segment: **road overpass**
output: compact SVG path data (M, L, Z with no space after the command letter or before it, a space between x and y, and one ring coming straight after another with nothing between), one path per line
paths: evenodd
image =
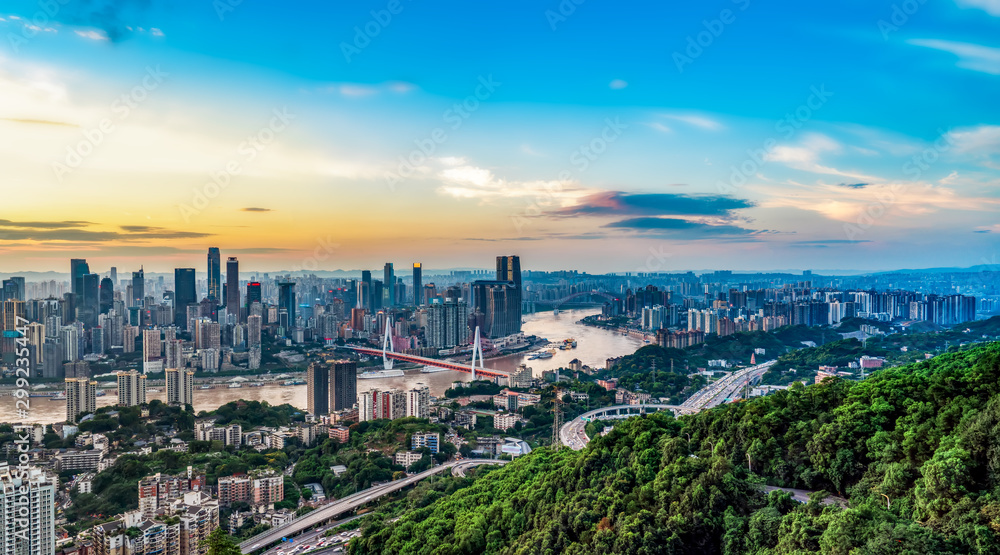
M648 412L662 410L672 410L675 415L692 414L708 408L714 407L737 397L740 388L755 383L776 361L772 360L758 365L738 370L703 388L697 392L679 406L658 404L620 405L596 409L583 414L563 425L559 434L561 443L575 450L583 449L591 439L585 433L586 422L593 420L616 419L627 418Z
M286 537L290 537L310 529L326 521L364 505L373 500L409 486L423 479L449 469L464 469L484 464L505 464L510 461L490 459L466 459L459 461L454 461L437 466L409 477L372 487L316 509L281 526L269 529L241 543L240 548L243 554L247 554L269 546Z

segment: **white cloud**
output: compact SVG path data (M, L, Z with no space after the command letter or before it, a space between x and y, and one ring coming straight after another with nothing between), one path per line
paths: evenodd
M915 45L948 52L958 57L957 66L967 69L996 75L1000 75L1000 49L981 45L933 39L915 39L908 42Z
M708 130L718 130L724 127L720 122L701 115L691 114L665 114L663 117L686 123L693 126Z
M614 90L618 90L626 88L629 84L625 81L620 79L614 79L609 83L609 87Z
M483 201L518 198L542 199L547 204L562 207L575 205L583 198L596 191L582 188L574 183L566 182L537 180L533 181L511 181L498 178L489 170L466 164L459 166L451 166L439 172L436 177L443 182L438 188L438 194L464 199L476 199Z
M162 30L158 28L150 28L150 33L154 36L158 37L162 37L165 36Z
M396 81L378 84L344 83L331 83L315 89L316 92L325 93L336 93L348 97L365 97L380 94L386 91L398 94L405 94L417 88L412 84L404 82Z
M109 40L108 36L104 33L100 31L94 30L75 30L75 34L79 36L90 40L94 40L105 41Z
M957 0L957 4L961 7L966 8L979 8L994 16L1000 16L1000 0Z
M653 122L646 124L650 127L658 131L665 133L671 133L673 130L669 127L659 122Z
M839 143L824 135L814 133L806 136L802 143L796 146L784 145L775 147L765 158L770 162L780 162L791 168L812 173L832 175L870 182L883 181L877 177L856 172L841 170L820 164L820 154L830 152L839 152L844 149Z
M1000 126L992 125L980 125L975 127L958 129L949 131L946 138L952 143L955 151L960 154L979 155L992 155L1000 150Z

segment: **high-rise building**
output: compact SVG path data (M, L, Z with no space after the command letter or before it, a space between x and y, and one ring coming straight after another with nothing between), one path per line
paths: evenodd
M177 327L187 330L187 308L193 305L197 305L197 299L195 275L195 269L191 268L176 268L174 277L175 281L174 288L174 323Z
M132 295L130 299L130 307L139 307L143 306L145 295L145 288L144 271L142 267L136 272L132 272Z
M342 360L334 362L331 368L330 387L330 408L334 411L339 411L353 407L357 398L357 366L355 361Z
M227 260L226 273L226 306L227 312L232 321L237 323L241 321L240 314L240 300L239 277L239 263L237 257L229 257Z
M166 396L168 404L193 405L194 377L194 371L184 369L172 368L165 369L166 381Z
M147 329L142 330L143 346L143 362L148 363L160 358L162 350L161 333L159 329Z
M245 305L247 310L247 314L250 315L250 307L255 303L262 303L262 298L261 283L256 281L247 283Z
M367 270L362 270L362 276L358 291L359 292L358 307L363 309L370 310L373 308L372 297L372 278L371 271Z
M419 306L425 303L422 297L424 293L422 281L422 263L413 263L412 277L413 281L412 287L413 303L415 306Z
M106 314L113 308L114 302L114 284L112 278L104 278L100 281L99 290L99 314Z
M429 388L426 385L420 384L416 387L407 391L406 410L406 417L428 418L429 414L430 394Z
M247 321L247 347L251 348L256 346L260 346L262 333L262 316L257 314L248 316Z
M392 262L386 262L384 266L382 307L392 307L396 305L395 292L395 278L393 266Z
M165 355L164 362L164 368L182 368L184 365L182 344L183 346L183 341L174 339L175 340L169 340L164 343L164 351Z
M208 270L208 298L217 301L221 301L221 261L219 247L210 247L208 250L207 260Z
M96 390L97 382L85 377L78 378L69 378L65 379L65 388L67 408L67 422L76 423L80 414L88 413L92 413L96 411Z
M472 286L475 311L483 317L484 327L481 331L485 336L492 339L508 336L521 331L522 287L519 256L511 255L508 256L498 256L496 260L496 281L475 281Z
M97 325L97 317L100 312L99 288L100 278L97 274L88 273L81 276L81 293L78 297L77 301L77 319L84 323L85 327L89 329Z
M5 463L0 463L0 540L0 555L49 555L55 552L55 511L57 480L54 476L48 476L41 469L33 467L10 467Z
M330 369L326 364L318 362L313 362L308 366L307 373L307 409L310 414L317 416L329 414L330 410L330 381L331 373Z
M135 370L117 372L118 398L118 405L123 406L134 406L141 405L146 403L146 375L140 373Z
M295 314L296 309L295 294L295 282L283 282L279 284L279 311L283 309L287 312L287 326L285 332L286 336L290 336L289 329L295 326L296 315Z
M74 295L79 295L82 284L81 280L83 275L90 273L89 266L85 259L71 259L70 283L71 291Z

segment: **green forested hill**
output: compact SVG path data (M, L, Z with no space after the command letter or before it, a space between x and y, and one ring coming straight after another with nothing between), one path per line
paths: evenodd
M392 522L374 522L351 547L351 553L515 554L600 553L823 553L846 554L1000 553L1000 344L994 343L916 364L886 370L861 383L830 380L818 386L793 388L769 397L722 407L678 420L663 414L621 422L607 437L595 438L584 452L540 450L502 468L493 469L472 485ZM756 484L762 483L839 493L849 499L848 506L797 503L781 492L760 494Z

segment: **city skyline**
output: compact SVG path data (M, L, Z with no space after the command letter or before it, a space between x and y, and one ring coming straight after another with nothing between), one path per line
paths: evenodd
M637 271L655 254L653 272L707 268L802 268L876 271L920 267L968 267L995 260L999 133L995 103L999 57L994 30L1000 11L984 0L919 5L909 12L854 2L849 16L835 6L759 5L741 0L714 6L640 6L638 11L594 4L571 6L457 6L448 18L432 7L398 3L334 7L312 3L312 16L225 2L175 14L156 1L102 18L96 8L65 6L36 26L37 3L17 0L0 11L0 30L8 39L0 53L0 156L9 179L0 229L1 272L45 271L72 257L87 258L95 268L146 265L151 272L194 266L210 242L253 271L377 268L386 260L407 261L417 241L426 267L461 267L484 250L518 252L538 270ZM497 50L512 35L519 43Z

